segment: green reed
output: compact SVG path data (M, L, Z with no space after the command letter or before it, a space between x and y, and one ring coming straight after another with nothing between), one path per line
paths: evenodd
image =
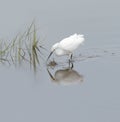
M8 63L9 64L14 64L15 66L19 65L19 66L27 62L28 64L29 62L30 68L32 68L36 73L37 68L40 64L40 62L42 58L42 56L41 49L45 49L44 48L41 44L41 40L38 37L37 31L38 32L34 22L27 28L27 29L24 33L16 35L14 39L8 43L9 42L5 41L3 42L1 39L0 44L0 63L4 64Z

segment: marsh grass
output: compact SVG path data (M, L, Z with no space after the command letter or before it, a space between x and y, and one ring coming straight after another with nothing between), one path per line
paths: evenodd
M5 64L8 63L9 65L14 64L16 66L20 66L24 64L25 63L29 63L31 69L33 69L35 73L37 71L37 67L41 66L40 65L40 64L43 54L41 50L46 49L42 46L41 41L38 37L37 32L38 31L34 22L27 28L27 29L24 33L16 35L14 39L9 43L6 41L2 41L1 39L0 44L0 62L1 64Z

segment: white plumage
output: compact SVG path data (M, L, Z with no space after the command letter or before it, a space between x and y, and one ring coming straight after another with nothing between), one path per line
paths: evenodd
M53 52L58 56L66 55L70 55L70 57L72 57L73 51L77 49L78 47L79 49L79 47L83 42L85 39L84 40L84 35L77 34L73 34L75 35L72 35L64 39L57 43L56 43L52 46L50 55L48 56L48 60L49 58L52 54Z

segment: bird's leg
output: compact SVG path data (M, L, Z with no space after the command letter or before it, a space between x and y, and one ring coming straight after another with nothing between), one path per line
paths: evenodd
M71 63L72 65L72 69L73 67L72 59L73 55L72 52L69 56L69 68Z
M69 58L69 66L70 68L70 63L71 63Z
M71 62L71 66L70 69L73 69L73 62Z
M69 61L69 69L73 69L74 65L73 67L73 62Z
M71 54L73 53L69 54L69 62L73 61L72 60L73 54Z
M73 54L70 55L70 60L72 60Z

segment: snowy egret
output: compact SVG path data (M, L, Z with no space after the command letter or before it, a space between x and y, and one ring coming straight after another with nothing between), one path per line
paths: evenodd
M72 35L64 39L59 42L54 44L51 49L51 52L48 57L47 60L48 62L48 60L53 53L53 52L58 56L68 55L69 57L69 64L72 59L73 51L77 49L83 42L85 39L84 40L84 35L77 34L73 34L75 35Z

